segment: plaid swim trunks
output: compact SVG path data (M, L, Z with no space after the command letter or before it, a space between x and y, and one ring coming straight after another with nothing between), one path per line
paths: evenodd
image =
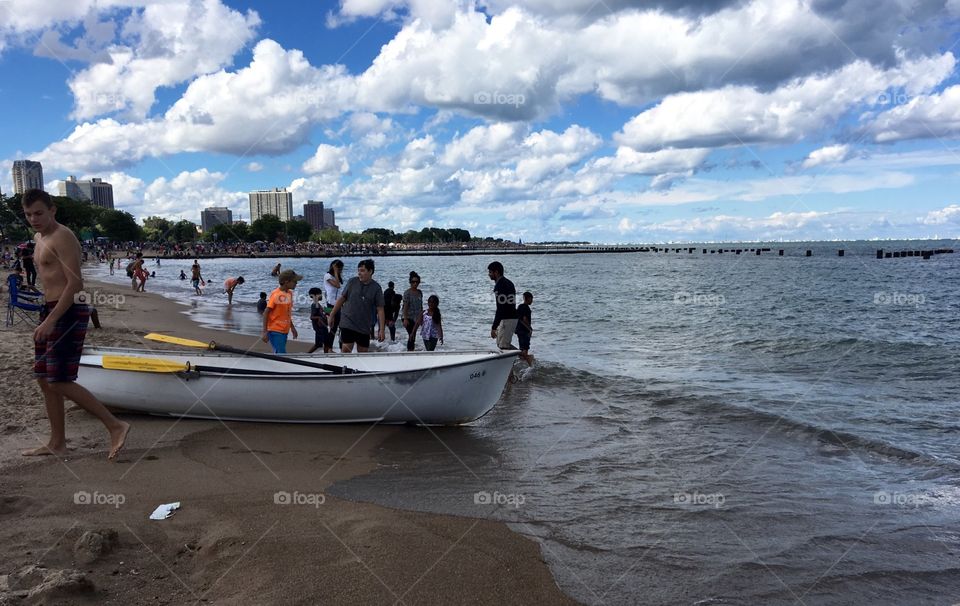
M35 342L35 356L34 373L36 378L45 378L49 382L68 382L76 380L90 313L90 307L83 304L73 304L56 323L53 331L46 341ZM57 302L48 302L41 314L41 322L55 306Z

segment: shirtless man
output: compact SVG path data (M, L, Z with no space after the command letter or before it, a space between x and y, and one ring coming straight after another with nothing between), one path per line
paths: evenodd
M232 305L232 300L234 292L237 286L244 284L245 280L243 276L239 276L236 278L227 278L224 283L224 291L228 296L228 305Z
M198 260L195 260L191 268L191 283L195 290L195 294L199 296L203 294L200 288L201 285L204 285L204 281L202 277L201 270Z
M129 424L116 418L87 389L75 383L91 308L84 304L74 302L76 296L83 288L80 264L80 245L73 231L55 221L56 209L47 193L41 190L31 189L23 194L22 205L26 219L35 231L35 258L46 299L46 309L41 312L42 322L34 331L35 359L34 372L43 394L48 418L51 426L51 434L47 445L23 452L23 456L62 455L67 453L65 433L64 400L69 399L99 419L110 433L110 448L108 459L115 461L123 447L130 428Z

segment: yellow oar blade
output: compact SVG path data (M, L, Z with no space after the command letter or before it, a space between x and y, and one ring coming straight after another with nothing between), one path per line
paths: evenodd
M158 359L119 356L111 355L104 355L102 358L102 367L106 369L146 372L165 373L172 373L186 371L189 367L187 363Z
M194 347L206 349L210 348L208 343L204 342L166 335L158 333L150 333L145 336L146 339L189 347Z

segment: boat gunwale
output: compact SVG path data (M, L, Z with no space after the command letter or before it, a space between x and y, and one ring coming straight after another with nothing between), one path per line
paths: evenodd
M375 370L344 374L327 371L286 373L280 370L276 375L248 374L241 372L224 373L220 372L202 371L203 375L212 377L233 378L287 379L322 378L343 378L380 377L405 374L440 369L448 369L511 357L519 356L520 350L512 350L497 352L491 351L476 350L459 352L374 352L339 354L345 357L355 358L386 355L407 357L411 354L436 357L445 354L476 355L474 359L423 368L414 368L398 370ZM116 369L107 369L100 365L82 362L82 356L110 355L114 352L123 352L127 354L148 354L141 357L172 355L189 358L190 352L166 350L136 349L113 347L92 347L83 349L80 366L110 371ZM206 350L196 355L208 358L243 358L243 354L231 354ZM148 372L150 371L123 370L122 372ZM299 359L310 355L299 356L290 355ZM341 364L329 363L335 367ZM168 374L179 374L179 372L172 372ZM283 363L282 359L276 362Z

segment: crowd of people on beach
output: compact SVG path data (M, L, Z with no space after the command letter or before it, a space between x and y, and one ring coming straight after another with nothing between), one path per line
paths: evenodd
M421 277L416 271L409 272L407 289L398 294L393 281L388 282L385 291L373 277L376 262L370 258L358 262L356 277L344 277L344 262L339 258L331 262L323 278L322 286L309 288L310 320L315 336L310 354L319 350L331 354L339 331L339 349L344 352L368 352L371 338L383 342L388 331L392 342L396 340L398 323L406 333L406 350L415 351L418 334L426 351L433 351L444 342L442 315L439 296L434 293L426 298L420 289ZM504 267L499 261L488 265L488 277L493 280L496 311L490 334L500 349L521 349L521 358L532 366L533 358L529 353L532 324L531 309L533 295L529 291L518 297L513 282L504 276ZM261 338L277 353L286 353L287 336L299 337L293 321L294 290L303 277L292 270L284 270L282 262L278 262L269 273L278 280L278 287L270 293L260 291L256 309L263 319ZM128 253L126 272L134 291L144 292L146 281L157 273L147 271L144 253ZM199 260L195 258L190 268L189 280L195 296L202 296L208 282L203 276ZM223 292L232 306L235 290L247 281L242 275L224 279ZM122 262L120 258L112 259L107 251L97 251L98 258L109 259L111 275ZM178 279L187 281L187 273L181 268ZM513 335L517 336L519 347L512 345ZM155 256L153 262L160 267L161 257Z
M321 350L325 353L333 353L339 330L339 350L344 353L369 351L371 340L384 342L388 331L392 342L396 340L398 322L406 332L406 350L415 351L418 334L426 351L433 351L444 342L443 322L439 296L435 294L428 296L424 306L424 295L420 288L421 279L417 271L411 271L408 278L409 286L402 294L396 292L394 281L388 282L385 291L374 278L375 264L374 259L364 259L357 264L357 276L345 277L343 260L337 259L330 263L324 275L322 287L311 287L307 293L310 298L310 321L315 337L309 354ZM518 338L522 359L532 366L533 358L529 354L532 321L530 307L533 297L531 292L524 293L522 302L518 306L514 284L503 276L504 268L498 261L488 267L488 275L495 283L496 312L490 335L501 349L517 349L511 342L515 333ZM278 354L285 353L289 335L296 339L300 336L294 321L295 288L305 277L277 262L269 274L278 280L278 286L270 293L260 291L256 309L262 318L261 338ZM234 291L245 282L244 276L229 277L224 281L223 290L228 297L228 305L232 304ZM191 270L191 283L197 295L202 294L201 286L205 285L199 263L195 258ZM181 279L187 278L182 270Z
M409 286L402 295L396 292L394 281L388 282L386 291L374 278L375 264L374 259L364 259L357 264L357 276L345 278L343 260L337 259L331 262L323 279L323 287L312 287L307 291L311 299L310 318L314 334L314 343L309 353L322 349L324 353L331 353L339 329L341 352L368 352L371 340L384 341L387 330L395 342L397 321L407 332L406 351L415 351L418 333L426 351L433 351L444 342L443 322L439 296L434 293L427 297L425 306L419 273L411 271L408 278ZM532 293L524 292L522 304L517 305L515 285L504 275L503 264L494 261L488 267L488 276L495 282L494 291L496 310L490 334L500 349L518 349L511 343L515 333L518 338L522 358L531 366L534 359L529 353L532 330ZM299 338L293 319L294 290L305 277L290 269L282 270L279 262L270 273L278 278L278 286L272 293L260 292L257 311L262 315L262 340L270 344L275 353L285 353L288 335ZM243 276L233 279L232 285L242 284Z

